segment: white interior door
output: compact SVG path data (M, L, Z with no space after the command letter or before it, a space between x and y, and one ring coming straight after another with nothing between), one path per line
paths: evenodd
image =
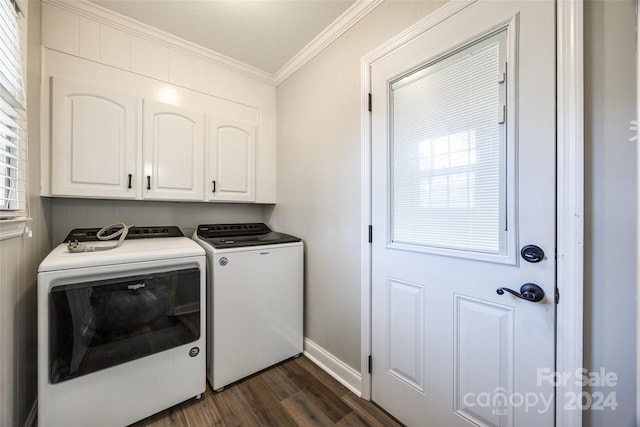
M515 2L481 0L466 7L371 66L372 115L372 399L409 426L552 426L554 422L554 390L550 376L554 370L555 296L555 10L553 1ZM522 284L536 284L544 293L542 300L535 302L498 289L507 288L520 293ZM536 297L530 286L522 290L528 298ZM539 249L547 255L538 261Z

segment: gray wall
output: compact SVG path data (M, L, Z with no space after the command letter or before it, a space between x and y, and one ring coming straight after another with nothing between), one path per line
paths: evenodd
M360 224L360 58L428 13L436 3L387 1L278 87L278 202L270 217L277 226L305 237L307 247L305 335L355 369L360 368L360 231L366 224ZM619 405L615 411L585 411L585 426L629 426L635 424L635 368L636 146L630 142L629 121L635 118L635 4L629 0L614 1L588 1L585 5L586 194L585 285L585 368L596 371L601 367L618 374L619 380L614 390L592 390L615 392Z
M270 219L279 228L301 236L305 239L305 336L356 370L360 371L361 268L360 251L362 225L360 212L361 158L360 121L361 107L360 58L419 20L442 3L427 1L391 1L382 4L317 56L277 87L277 187L278 201Z
M174 225L180 227L185 235L190 237L198 224L215 223L250 222L262 222L262 205L239 204L201 203L171 202L75 199L55 198L51 200L52 212L52 241L54 245L61 243L72 228L101 227L111 224L124 222L128 225L144 226L167 225Z
M33 219L29 224L33 234L32 239L26 236L0 241L0 426L22 426L28 417L37 396L36 346L37 328L36 276L37 268L41 260L50 251L49 230L50 207L47 200L41 200L39 196L40 171L39 124L40 41L40 2L29 2L28 11L28 56L27 89L29 164L29 207L30 215Z
M615 411L589 411L584 414L584 426L634 426L636 421L636 368L635 364L636 338L636 209L637 193L636 178L637 166L636 157L637 143L630 143L629 138L635 134L628 130L630 121L636 118L636 13L635 2L631 0L607 1L598 0L585 2L585 187L585 297L584 302L585 322L584 326L585 368L596 371L602 367L618 376L617 386L613 388L594 388L592 392L614 392L619 405Z

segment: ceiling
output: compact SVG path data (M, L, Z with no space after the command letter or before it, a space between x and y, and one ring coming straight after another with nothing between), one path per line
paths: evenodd
M96 4L204 47L274 75L290 60L336 19L354 4L356 0L90 0Z

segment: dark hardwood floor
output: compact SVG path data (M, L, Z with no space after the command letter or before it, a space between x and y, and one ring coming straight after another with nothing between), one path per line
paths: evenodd
M201 400L191 399L132 425L132 427L263 426L390 426L400 426L400 424L375 405L356 396L309 360L303 356L298 358L289 360L225 388L220 392L213 392L209 385Z

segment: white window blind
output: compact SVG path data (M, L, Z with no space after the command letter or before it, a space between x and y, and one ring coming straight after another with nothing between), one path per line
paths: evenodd
M22 24L23 18L20 13L20 5L14 0L0 0L0 219L14 218L26 216L27 158L26 120L22 47Z
M506 241L505 126L506 116L505 85L500 72L504 69L505 33L489 38L401 78L390 84L391 130L391 226L393 243L495 254L504 254Z

